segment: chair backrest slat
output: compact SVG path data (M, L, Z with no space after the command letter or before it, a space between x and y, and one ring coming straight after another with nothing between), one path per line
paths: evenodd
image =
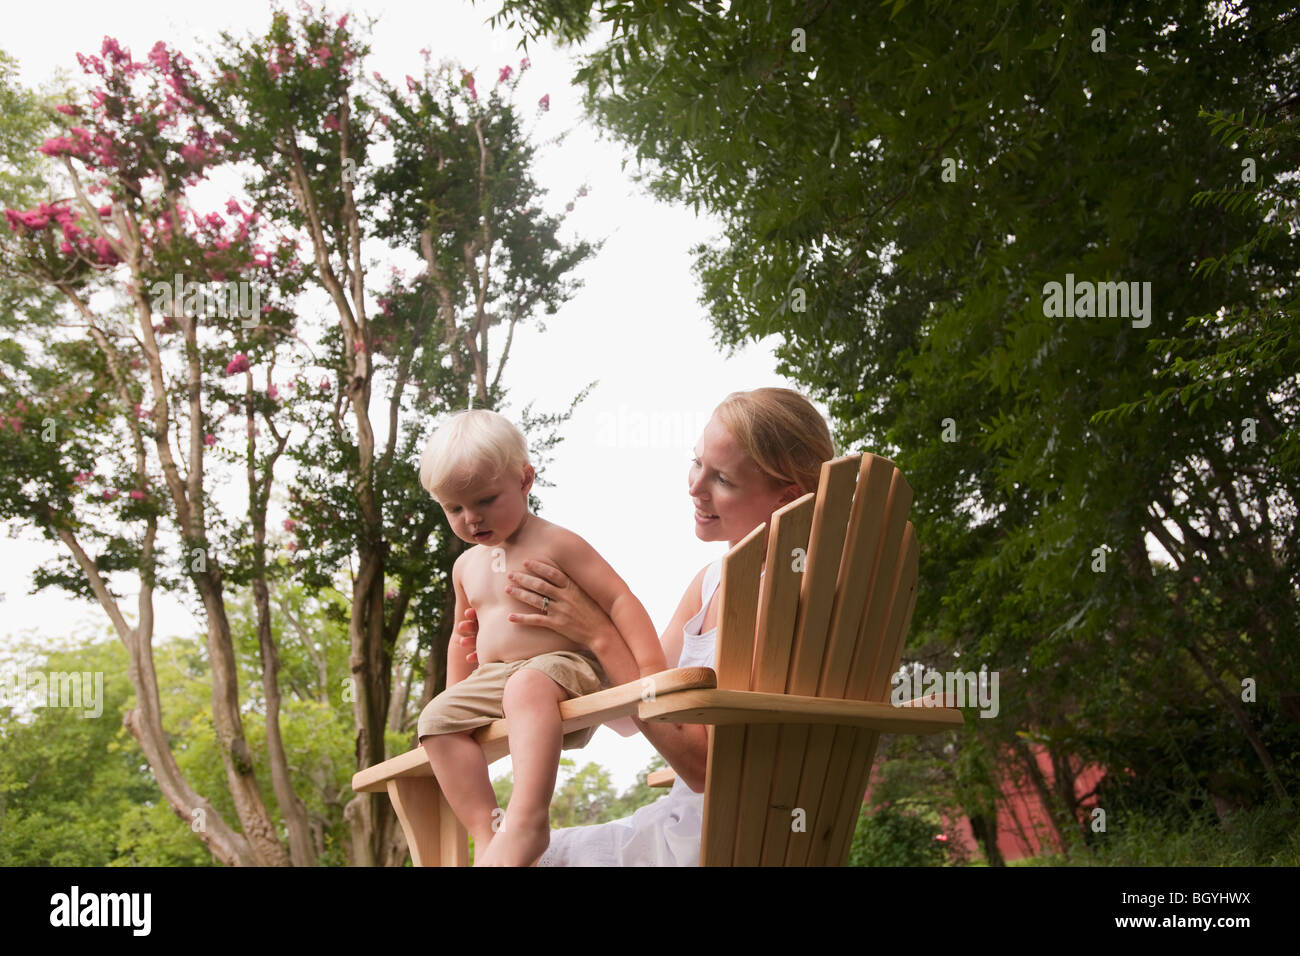
M861 628L865 597L868 593L878 555L881 531L885 522L890 480L895 471L893 463L879 456L864 454L861 461L849 524L835 588L835 596L825 654L819 664L816 684L802 693L825 697L844 697L850 669Z
M816 692L825 652L836 587L861 459L861 455L851 455L823 463L821 471L804 567L798 619L785 687L773 689L793 694L810 695Z
M763 554L764 526L758 525L723 558L719 590L718 629L715 641L715 669L718 689L748 690L753 661L754 642Z
M893 586L899 579L903 554L900 549L907 523L907 515L912 502L912 489L900 471L894 469L889 490L885 526L867 595L868 601L852 662L848 669L848 685L842 693L833 696L865 700L893 597Z
M803 560L798 557L800 552L806 554L813 517L815 494L809 493L774 512L771 521L757 624L753 672L748 689L779 693L784 691L791 660L790 655L800 603L800 591L804 579Z

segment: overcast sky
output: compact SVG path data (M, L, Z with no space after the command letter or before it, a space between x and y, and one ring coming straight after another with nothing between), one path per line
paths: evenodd
M689 451L713 407L732 390L791 384L775 375L771 340L726 359L715 350L690 267L689 248L718 234L716 221L650 200L619 166L626 153L581 120L578 92L570 87L571 56L549 45L530 49L531 66L515 94L526 105L549 93L551 109L534 124L535 141L544 142L567 130L564 144L542 148L536 172L552 213L560 210L585 183L591 190L567 222L576 235L607 242L581 272L586 287L538 332L531 326L518 331L504 377L512 391L508 416L533 399L535 412L559 412L593 378L601 381L569 423L545 477L554 487L537 489L544 516L586 537L627 581L662 630L694 573L722 553L724 545L697 542L685 483ZM0 47L20 60L22 81L36 87L62 67L79 80L76 52L98 52L105 34L114 36L140 60L159 38L188 52L225 28L237 34L265 29L270 8L266 0L228 0L212 5L97 1L9 5ZM421 47L429 47L434 62L451 58L478 72L480 90L488 88L502 64L518 65L517 37L490 30L484 22L498 4L442 0L432 3L330 5L330 11L378 16L367 70L378 70L394 83L422 71ZM75 633L104 633L107 620L98 607L48 592L29 596L31 572L54 551L31 535L21 540L0 540L5 634L34 633L55 643ZM623 738L603 727L585 750L566 753L580 763L594 760L610 770L616 788L625 789L655 753L643 737ZM204 626L177 604L159 601L158 636L201 634ZM508 769L508 757L491 768L494 776Z

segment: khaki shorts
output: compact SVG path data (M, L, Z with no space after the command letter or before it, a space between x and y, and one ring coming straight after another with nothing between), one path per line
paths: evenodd
M443 691L426 705L418 719L418 737L456 733L479 728L503 717L502 701L506 684L511 675L525 667L539 670L552 679L572 697L593 693L605 687L605 674L595 655L588 652L556 651L517 661L480 663L469 676ZM574 749L584 747L598 729L598 725L570 732L563 737L561 749Z

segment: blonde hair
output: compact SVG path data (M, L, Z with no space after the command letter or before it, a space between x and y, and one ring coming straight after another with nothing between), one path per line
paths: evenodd
M790 388L763 387L749 391L732 392L715 409L714 414L758 467L778 485L796 484L802 493L815 492L818 487L822 463L835 457L834 444L826 421L806 397Z
M438 428L425 447L420 460L419 475L421 486L436 499L439 491L449 491L452 476L461 471L494 480L506 474L521 474L530 463L526 440L522 432L504 416L486 409L471 409L454 413Z

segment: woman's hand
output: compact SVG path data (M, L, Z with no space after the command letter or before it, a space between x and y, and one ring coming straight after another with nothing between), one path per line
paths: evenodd
M476 613L473 607L467 607L463 619L458 624L456 630L459 635L458 643L467 650L466 660L470 663L477 664L476 643L478 628Z
M527 572L512 572L508 574L507 593L537 609L535 613L510 613L509 620L516 623L545 627L576 643L589 646L594 639L613 625L605 611L592 600L582 588L572 581L559 569L540 561L529 559L523 563ZM543 598L548 599L543 613Z

